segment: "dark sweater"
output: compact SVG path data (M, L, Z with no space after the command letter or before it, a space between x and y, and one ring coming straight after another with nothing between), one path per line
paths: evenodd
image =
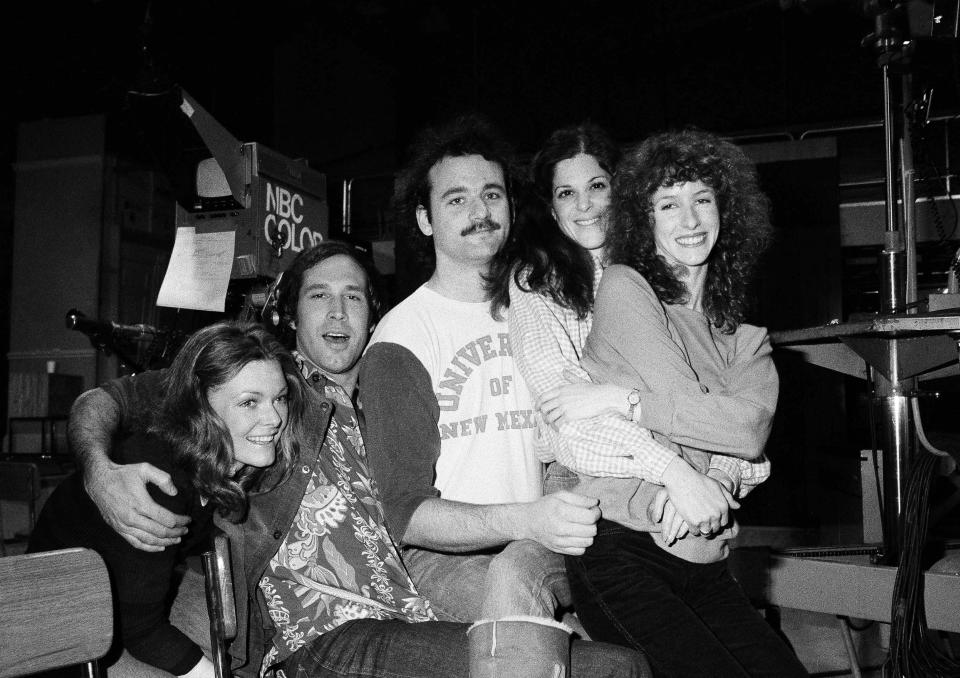
M173 464L171 448L156 436L140 433L131 435L114 447L113 461L123 464L147 462L171 474L178 491L176 497L170 497L153 486L147 486L153 499L172 512L191 516L190 530L180 544L155 553L141 551L131 546L107 524L85 490L79 473L60 484L45 504L30 540L29 551L42 551L73 547L85 547L97 551L103 558L110 573L123 647L139 660L175 674L184 674L196 665L202 654L201 649L168 621L168 605L175 593L175 568L189 556L200 553L209 547L212 524L212 505L202 506L188 476Z

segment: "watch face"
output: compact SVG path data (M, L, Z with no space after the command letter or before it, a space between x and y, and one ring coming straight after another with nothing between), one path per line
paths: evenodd
M638 404L640 401L640 395L637 391L633 391L628 394L627 400L629 404L634 405Z

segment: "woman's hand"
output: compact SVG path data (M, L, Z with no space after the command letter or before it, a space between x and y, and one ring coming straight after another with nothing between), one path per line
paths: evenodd
M660 522L661 526L660 536L665 545L670 546L679 539L683 538L690 532L689 527L670 500L668 491L664 488L660 488L650 505L649 512L652 520L654 516L661 516L654 522Z
M706 536L718 533L730 522L729 510L741 507L726 487L716 479L700 473L678 456L667 468L663 474L664 486L669 494L669 498L688 525L692 533ZM651 519L656 522L660 520L660 516L651 515Z
M562 421L569 421L585 419L606 413L617 414L626 418L628 414L627 397L631 389L610 384L597 384L581 378L569 370L564 370L563 376L570 383L552 388L544 392L535 404L546 422L555 426Z

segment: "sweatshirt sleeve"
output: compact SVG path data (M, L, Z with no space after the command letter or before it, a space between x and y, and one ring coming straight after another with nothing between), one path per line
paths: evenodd
M424 366L410 350L395 343L382 342L371 345L361 360L359 383L361 400L365 419L365 445L371 470L380 491L389 530L401 543L411 517L416 509L424 500L440 496L435 485L435 465L440 455L439 408L430 378Z
M771 347L765 330L746 334L737 340L736 353L724 375L724 388L712 391L703 386L670 332L667 316L651 287L639 273L622 265L607 270L598 290L593 330L588 342L588 354L595 348L599 356L614 354L638 373L642 383L641 390L650 391L642 396L639 423L679 444L749 460L760 458L771 428L778 391L778 380L771 356Z

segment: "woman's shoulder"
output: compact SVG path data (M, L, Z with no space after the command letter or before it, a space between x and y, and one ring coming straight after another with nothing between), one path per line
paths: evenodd
M766 327L745 323L741 323L734 332L734 337L736 342L737 350L739 354L747 353L752 354L759 352L771 352L772 350L769 339L769 333Z
M142 431L133 434L121 440L115 448L115 461L124 464L149 463L155 467L170 474L173 484L182 492L192 493L192 483L190 477L175 461L175 450L172 444L156 433Z
M116 459L118 463L128 464L146 462L168 472L173 465L173 451L171 445L161 436L156 433L145 431L139 431L124 438L120 441L115 451Z
M607 296L617 297L623 294L634 294L655 300L657 297L651 285L642 274L632 267L622 264L612 264L604 269L598 290L598 302L602 293Z
M632 267L625 264L612 264L603 269L602 280L607 280L612 283L623 284L631 284L640 285L649 288L650 286L645 277L638 271Z

